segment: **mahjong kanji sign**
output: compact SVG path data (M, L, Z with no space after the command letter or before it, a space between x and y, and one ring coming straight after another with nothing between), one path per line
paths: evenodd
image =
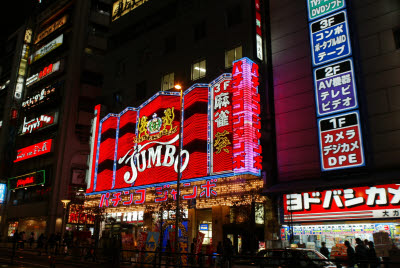
M345 7L345 1L343 0L307 0L308 12L308 16L309 20L313 20L315 19L331 13L339 10Z
M354 167L364 166L365 164L359 118L359 113L356 111L352 112L324 118L318 120L320 146L321 164L322 171L324 171Z
M342 11L337 13L310 23L310 36L312 56L312 60L314 66L323 64L350 56L352 52L346 11Z
M260 176L262 161L260 139L260 96L258 92L258 65L246 58L233 62L232 74L223 74L209 84L196 84L180 94L179 92L159 92L137 108L131 107L127 108L119 114L110 114L100 120L94 133L96 138L93 154L94 168L90 171L91 177L87 192L89 194L103 193L101 204L105 206L123 203L122 198L128 204L141 204L145 198L147 188L155 188L156 195L155 202L166 202L165 195L174 196L173 189L167 186L176 183L178 174L183 185L190 193L183 195L182 199L193 199L199 196L211 197L217 194L212 188L218 178L240 175L249 175ZM190 185L197 181L204 181L204 184Z
M314 74L315 92L318 116L322 116L334 113L347 111L358 107L355 79L353 68L353 61L350 59L344 61L319 68L314 70Z
M352 187L340 189L331 189L323 191L318 191L299 193L286 194L283 196L284 206L284 220L287 222L326 221L333 220L350 220L363 219L386 218L400 218L400 184L388 184L386 185L381 185L362 187Z

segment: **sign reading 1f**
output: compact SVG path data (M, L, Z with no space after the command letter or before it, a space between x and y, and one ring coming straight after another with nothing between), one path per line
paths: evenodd
M307 0L308 12L308 17L310 21L312 20L331 13L336 11L345 7L345 1L343 0Z

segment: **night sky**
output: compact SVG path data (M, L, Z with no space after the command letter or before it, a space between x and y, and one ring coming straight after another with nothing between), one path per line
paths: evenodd
M29 16L38 0L1 0L0 9L0 41L1 43L20 26L24 23L25 19Z

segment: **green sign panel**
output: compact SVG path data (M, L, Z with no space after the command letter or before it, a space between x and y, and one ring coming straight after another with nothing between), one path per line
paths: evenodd
M331 13L341 9L345 7L345 0L307 0L308 12L308 18L309 20L313 20L320 17Z

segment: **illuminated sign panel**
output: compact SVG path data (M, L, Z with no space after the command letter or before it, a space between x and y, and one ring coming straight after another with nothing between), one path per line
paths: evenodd
M263 59L263 53L262 28L261 8L260 4L261 0L255 0L255 7L256 27L256 55L258 59L262 61Z
M260 122L260 109L258 89L258 65L245 58L234 62L232 75L224 74L209 84L195 84L184 92L182 98L182 118L181 120L180 92L159 92L137 108L128 108L119 114L110 114L100 120L98 131L97 147L94 153L95 168L87 193L131 188L138 189L163 184L176 183L178 172L179 146L182 145L181 160L182 183L193 181L207 180L209 184L214 184L215 178L246 174L259 176L261 169ZM208 185L209 192L200 195L213 195L212 187ZM199 191L204 188L199 184Z
M26 147L18 150L16 158L13 163L17 162L35 157L51 152L52 143L52 139L50 139L45 141Z
M320 17L331 13L339 10L345 7L345 1L343 0L307 0L307 3L309 20L313 20Z
M342 112L354 109L358 107L356 92L355 76L354 73L352 60L350 59L344 61L325 66L314 70L315 93L318 115L321 116L338 112Z
M7 185L4 183L0 183L0 204L3 204L6 200Z
M290 194L284 195L284 218L286 222L326 221L327 220L348 220L363 219L386 218L400 218L400 184L389 184L367 187L355 187L343 189L333 189L329 190Z
M63 34L62 34L47 44L42 47L41 48L31 55L29 64L30 63L32 63L36 61L55 49L62 45L63 41Z
M138 7L149 0L120 0L115 2L114 1L112 12L112 21L114 21L118 19L122 16L126 14L132 10Z
M41 105L42 104L52 99L56 94L59 88L59 83L52 85L42 89L42 90L33 95L28 97L22 102L21 107L27 110Z
M40 170L35 172L23 175L8 179L8 186L10 190L14 190L16 189L29 187L39 185L44 185L45 181L45 172L44 170Z
M28 121L27 117L24 117L24 121L22 126L20 135L23 135L31 133L45 128L56 124L58 120L58 112L53 112L48 114L44 114Z
M67 14L60 19L55 22L44 30L38 34L35 40L35 44L41 41L41 40L49 35L66 24L67 20Z
M321 167L323 171L336 169L340 169L352 167L363 166L365 165L361 134L359 116L358 111L348 113L330 117L326 117L318 120L320 146L321 160Z
M27 78L26 82L26 86L30 86L35 83L46 77L51 74L60 70L60 61L58 61L53 64L51 64L43 68L43 70Z
M85 209L84 205L75 204L71 204L69 207L68 223L73 224L94 224L95 216L87 211Z
M346 12L345 10L327 17L323 18L309 24L312 55L312 61L314 66L324 64L336 60L344 58L351 55L351 45Z

